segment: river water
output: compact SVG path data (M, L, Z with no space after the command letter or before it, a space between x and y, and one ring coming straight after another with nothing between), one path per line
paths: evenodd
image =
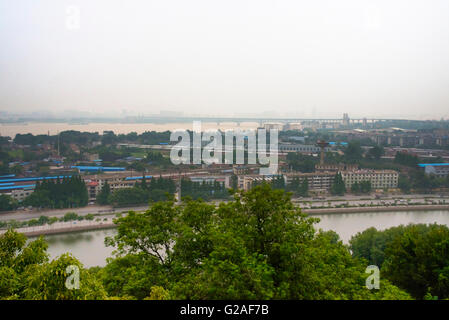
M449 225L449 211L401 211L399 212L353 213L345 214L336 214L314 215L322 220L315 226L324 230L334 230L339 234L344 243L348 243L349 239L358 232L362 231L370 227L375 227L380 230L403 224L416 223L435 223ZM86 267L97 266L104 266L108 257L112 256L112 252L114 248L104 246L104 238L107 236L112 236L116 234L116 229L107 229L105 230L100 230L45 236L49 243L49 251L51 259L56 257L65 252L70 252L82 262Z
M34 135L45 134L55 135L59 132L69 130L73 130L83 132L97 132L101 134L105 131L114 131L115 134L126 134L133 132L140 134L146 131L155 131L159 132L168 131L173 131L179 129L187 129L192 130L193 122L165 123L92 123L82 124L60 123L43 123L34 122L26 124L0 124L0 135L14 138L17 133L24 134L30 133ZM222 122L218 123L214 122L202 122L201 125L202 129L206 130L217 129L225 130L238 128L245 130L255 129L260 125L256 122L242 122L238 124L234 122Z

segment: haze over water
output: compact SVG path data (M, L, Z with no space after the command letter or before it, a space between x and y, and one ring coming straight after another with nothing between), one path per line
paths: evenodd
M37 123L22 124L4 124L0 125L0 135L14 138L16 134L25 134L30 133L34 135L43 134L47 134L54 135L61 131L72 130L83 132L97 132L101 134L104 131L114 131L115 134L126 134L133 132L140 134L146 131L156 131L160 132L167 131L173 131L177 129L187 129L192 130L192 122L178 123L167 123L163 124L155 123L94 123L82 124L60 123ZM223 122L219 123L211 122L201 122L202 129L219 129L223 130L239 128L243 130L248 129L255 129L258 127L258 123L254 122L242 122L238 127L237 123L229 122Z

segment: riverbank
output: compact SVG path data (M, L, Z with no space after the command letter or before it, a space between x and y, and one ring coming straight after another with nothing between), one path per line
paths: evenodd
M34 237L43 235L64 234L74 232L107 229L114 228L117 226L113 222L112 217L108 219L101 221L76 221L57 223L51 225L47 224L41 226L37 226L18 228L14 230L25 235L28 237ZM0 231L0 235L7 231L5 229Z
M374 227L378 230L384 230L388 228L401 225L416 224L422 223L423 224L435 223L449 226L449 210L416 211L411 208L407 208L411 210L399 211L378 212L341 214L317 214L313 217L319 218L320 221L314 225L316 230L330 231L331 230L337 233L344 244L348 244L352 236L369 228ZM49 244L48 251L50 255L50 259L54 259L67 252L71 253L87 267L100 266L105 266L107 258L113 256L113 252L117 248L105 246L105 237L114 237L117 233L117 228L112 228L108 229L85 231L44 236Z
M398 205L396 206L383 206L361 207L352 207L330 208L301 209L303 210L301 211L310 215L323 214L348 213L355 213L378 212L382 212L405 211L419 211L442 210L449 210L449 205Z

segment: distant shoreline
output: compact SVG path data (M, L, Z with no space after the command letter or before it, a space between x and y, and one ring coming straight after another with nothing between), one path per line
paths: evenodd
M44 230L34 231L20 232L20 229L16 230L16 231L24 234L25 236L30 237L37 237L43 235L47 235L66 234L76 232L91 231L96 230L100 230L116 228L118 226L115 224L97 224L99 225L82 226L78 226L67 228L50 229Z
M390 206L368 207L331 208L309 209L302 209L302 211L310 216L329 214L339 214L358 213L381 212L411 211L422 211L449 210L449 204L447 205L412 205ZM117 225L110 223L103 223L101 224L78 226L72 226L68 228L62 228L42 230L22 232L29 237L36 237L42 235L46 235L61 234L84 231L97 230L116 228Z
M444 205L409 205L387 206L359 207L328 208L304 209L301 211L310 215L324 214L349 213L356 213L379 212L407 211L419 211L442 210L449 210L449 204Z

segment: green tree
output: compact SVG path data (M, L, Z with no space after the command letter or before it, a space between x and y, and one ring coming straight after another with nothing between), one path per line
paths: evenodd
M111 193L110 187L107 181L106 181L103 186L101 190L98 194L96 199L98 204L103 205L109 204Z
M362 159L363 151L363 150L360 145L360 143L361 142L353 140L355 141L350 141L344 151L344 154L347 161L352 163L360 161Z
M120 297L132 297L143 299L156 295L154 287L172 299L409 299L409 295L383 279L382 290L373 292L365 288L366 260L352 257L349 250L334 232L316 232L314 225L319 219L308 217L291 202L290 195L283 190L273 190L269 183L263 183L247 192L240 190L235 192L232 200L217 207L200 200L185 198L179 206L172 201L156 202L143 214L131 212L114 220L118 227L116 236L107 239L106 243L117 248L114 258L109 260L107 266L98 273L109 295Z
M331 194L336 195L344 195L345 191L346 193L346 188L343 180L342 177L341 173L337 173L334 178L333 182L331 186Z
M432 296L436 296L440 299L445 299L449 298L449 227L435 224L426 226L420 225L412 225L405 229L401 236L395 237L389 244L385 250L385 254L386 258L383 267L383 273L392 283L405 290L416 298L421 299L430 293Z
M10 196L5 194L0 194L0 211L5 211L14 210L18 207L18 203L17 200L16 200Z
M410 182L409 178L401 174L400 173L398 180L398 186L401 190L401 191L405 193L409 193L412 186L411 182Z
M375 146L371 148L370 148L366 154L366 158L374 160L379 160L385 153L385 151L383 147L381 146Z
M396 236L400 236L404 231L404 226L399 226L397 227L392 227L382 231L380 231L373 227L367 229L352 236L349 242L349 247L354 257L359 258L363 258L367 260L369 264L376 265L381 267L385 259L385 250L387 246Z
M371 192L372 188L371 185L371 181L367 180L363 181L361 181L360 186L360 192L363 193L367 193Z
M301 183L298 190L298 194L303 197L307 197L308 196L308 192L309 188L308 179L306 178L304 178Z

